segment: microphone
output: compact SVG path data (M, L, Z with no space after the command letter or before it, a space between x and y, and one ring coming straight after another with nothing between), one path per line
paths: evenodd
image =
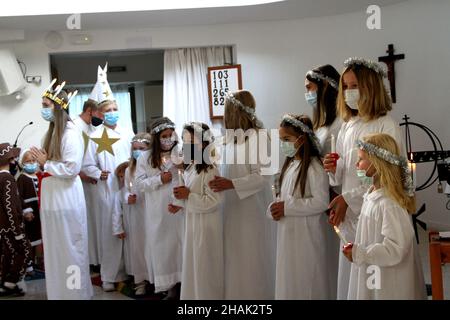
M17 136L13 146L15 148L17 147L17 143L18 139L23 131L26 127L32 125L33 123L33 121L30 122L23 127Z

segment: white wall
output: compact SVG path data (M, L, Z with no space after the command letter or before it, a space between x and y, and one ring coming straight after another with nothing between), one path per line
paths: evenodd
M300 20L175 28L166 28L131 30L104 30L92 32L94 43L90 46L78 47L65 43L59 52L68 52L92 50L135 49L128 47L129 39L150 34L153 48L165 48L222 45L236 45L237 61L243 65L243 85L254 93L257 100L257 112L268 127L275 127L283 112L310 113L303 96L304 73L313 66L329 63L341 69L343 61L350 56L361 56L374 59L384 54L388 44L393 42L398 52L406 53L406 60L397 63L397 104L392 115L400 122L403 114L407 113L416 121L426 124L440 136L446 149L450 149L449 103L448 94L450 88L448 74L450 63L450 45L448 38L450 27L450 2L445 0L427 1L414 0L382 9L382 30L371 31L366 28L366 12L361 12L337 16ZM22 139L23 145L38 144L46 125L40 120L39 111L41 88L30 87L30 99L18 104L5 99L0 100L2 140L13 140L20 124L35 118L37 125ZM49 79L48 51L43 42L43 34L25 43L10 44L2 43L0 47L12 47L18 56L28 64L30 74L42 74L44 81ZM450 229L450 212L445 209L446 196L437 195L434 187L419 194L419 204L426 201L427 211L422 218L434 224L446 225ZM426 175L419 164L419 179ZM418 145L417 149L430 149L429 145Z

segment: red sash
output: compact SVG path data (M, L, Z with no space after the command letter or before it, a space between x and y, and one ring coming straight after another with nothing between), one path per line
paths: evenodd
M37 172L36 175L38 178L38 200L39 210L40 208L41 190L42 180L47 177L51 176L52 175L46 172Z

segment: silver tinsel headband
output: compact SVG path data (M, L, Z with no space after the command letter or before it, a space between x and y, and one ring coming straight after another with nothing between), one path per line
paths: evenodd
M175 129L175 124L174 124L171 122L167 122L159 125L153 129L151 130L151 134L156 134L164 130L169 129Z
M190 122L185 124L184 129L185 129L188 127L192 127L196 133L201 136L203 140L211 143L214 142L214 137L211 132L211 130L209 130L205 131L202 127L201 123L197 122Z
M396 155L389 151L385 149L364 141L358 140L356 143L359 148L360 149L385 161L391 164L401 167L402 171L404 188L409 196L413 196L415 191L414 183L413 183L410 170L408 164L408 160L404 157Z
M235 98L233 94L229 92L227 92L225 96L226 100L227 100L236 107L243 111L250 116L251 120L255 122L258 128L263 128L263 123L257 118L255 113L255 109L244 105L242 102Z
M338 88L338 83L333 79L327 76L317 72L311 70L307 72L307 76L309 76L313 79L321 81L327 81L333 88L337 90Z
M309 137L312 143L314 148L318 151L319 154L321 154L321 147L319 139L317 137L313 131L306 125L301 121L288 114L287 114L282 117L282 121L286 122L294 126L295 127L300 128L302 132L306 133Z
M133 138L131 142L132 143L136 142L141 143L143 143L149 145L151 144L150 140L143 138L145 139L137 139Z
M352 57L347 59L344 63L344 67L346 67L346 68L350 66L355 65L363 66L370 69L374 71L383 77L387 77L387 73L385 69L379 64L373 61L366 59L356 57Z

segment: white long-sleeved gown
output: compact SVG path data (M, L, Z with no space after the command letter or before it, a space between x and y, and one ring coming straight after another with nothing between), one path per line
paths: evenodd
M73 123L69 121L63 135L61 147L62 161L47 161L44 166L44 171L52 176L42 179L40 210L44 251L47 296L49 300L56 300L71 299L75 300L90 299L93 293L89 270L88 243L86 208L82 184L78 175L81 169L84 147L82 137Z
M296 300L328 299L331 295L327 270L327 246L326 229L331 227L327 224L327 217L324 211L328 208L329 194L328 176L318 159L313 159L308 169L305 187L305 197L301 196L299 187L293 193L302 161L293 160L285 172L281 189L281 201L284 201L284 216L280 221L276 222L278 226L277 235L276 276L275 287L275 298L283 300L291 299ZM271 217L269 205L267 215Z
M136 182L139 190L145 193L145 204L146 208L145 221L145 226L148 236L144 248L149 277L153 276L149 281L155 285L155 292L166 291L171 288L177 283L181 281L182 263L182 253L184 233L184 213L171 214L168 210L168 204L173 202L173 188L178 185L178 171L176 167L172 165L167 165L173 177L171 183L163 184L161 180L161 175L162 171L158 168L152 168L148 161L151 154L151 151L146 151L137 159L136 178Z
M190 190L189 198L185 201L186 223L186 229L183 253L182 286L181 284L181 299L188 300L206 300L208 299L219 300L223 299L224 290L223 277L223 227L222 216L220 206L223 200L223 195L212 191L209 187L208 183L220 174L216 168L209 169L205 172L197 173L194 165L190 165L184 173L185 184Z
M88 148L85 155L83 166L83 171L89 176L97 180L95 191L94 205L91 209L95 211L95 215L101 217L100 238L101 278L103 282L118 282L126 279L126 275L124 271L123 254L123 241L114 236L112 232L112 217L115 194L118 190L118 180L114 173L118 165L129 160L131 152L131 141L134 136L132 131L118 126L114 129L101 125L92 133ZM116 138L120 139L112 145L114 155L106 151L103 151L97 154L98 145L92 139L101 137L105 128L106 128L109 138ZM100 180L101 171L109 171L110 173L105 181Z
M225 159L230 155L245 155L245 161L240 162L237 157L232 163L224 163L219 166L221 176L231 180L234 186L233 190L224 191L223 215L224 227L224 269L225 299L240 300L265 300L274 298L275 270L276 226L265 215L267 207L271 200L267 196L270 192L269 180L261 175L261 165L256 157L256 161L251 161L249 156L257 150L249 148L250 144L254 147L254 137L250 136L244 143L227 143L221 152Z
M342 186L342 195L348 205L345 217L345 219L339 227L345 236L347 241L353 242L355 238L356 228L363 200L363 196L369 186L362 184L356 173L356 163L358 159L358 155L356 141L369 134L378 133L383 133L391 135L399 145L401 150L405 150L399 126L389 115L367 122L363 121L360 117L356 116L343 124L338 136L336 148L336 152L341 156L337 163L336 174L329 174L331 186ZM338 290L336 299L343 300L347 299L350 270L351 266L349 262L341 252L339 259ZM341 243L341 247L345 244Z
M415 243L415 236L411 218L407 211L386 195L382 188L365 194L364 201L359 219L355 241L352 253L354 262L351 266L350 282L348 299L369 300L379 300L383 299L392 300L403 300L426 299L426 290L420 261Z

